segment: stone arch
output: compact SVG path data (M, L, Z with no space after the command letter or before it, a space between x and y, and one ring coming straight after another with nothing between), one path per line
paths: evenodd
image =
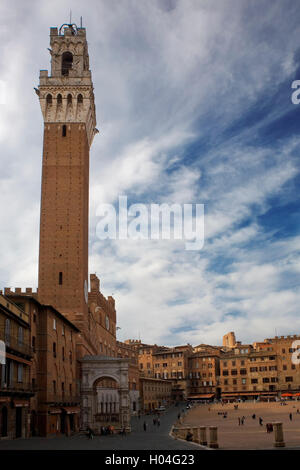
M46 101L47 105L50 105L48 106L52 105L52 96L49 92L46 96Z
M68 50L64 52L63 51L62 57L61 68L61 72L63 76L68 76L69 74L69 70L71 70L73 65L73 54Z
M102 374L95 379L93 383L93 388L95 389L100 382L106 380L104 379L108 379L114 381L118 386L117 388L121 387L120 386L120 381L119 377L116 376L112 374ZM104 387L102 388L106 388L108 387Z
M60 106L62 105L62 94L60 93L58 93L56 98L57 100L57 105Z

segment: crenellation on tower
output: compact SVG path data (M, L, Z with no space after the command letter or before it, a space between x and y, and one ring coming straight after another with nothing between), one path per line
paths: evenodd
M91 146L94 136L98 131L96 128L96 116L95 105L91 72L89 69L89 59L85 28L73 28L68 26L58 32L58 28L50 28L50 35L51 75L49 76L47 70L40 70L40 81L38 89L38 94L41 108L45 123L62 122L60 123L76 122L85 124L89 147Z

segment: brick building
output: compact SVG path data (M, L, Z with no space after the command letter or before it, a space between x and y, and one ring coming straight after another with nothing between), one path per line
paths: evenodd
M300 336L295 335L293 336L285 336L266 339L264 342L256 342L251 345L247 344L243 345L238 341L230 350L227 348L220 357L220 384L222 391L222 399L229 400L238 399L249 399L274 400L275 398L287 395L292 396L300 392L300 375L299 366L293 362L293 354L297 348L293 343L300 340Z
M153 353L153 358L154 374L155 378L160 378L167 379L172 381L172 399L175 401L179 401L187 398L188 392L188 358L193 352L192 346L188 344L189 345L177 346L177 347L159 350Z
M188 398L193 400L197 399L208 400L216 399L220 398L220 394L221 392L219 383L220 369L220 360L221 350L217 347L206 345L199 345L194 348L193 354L189 356L188 360L189 388L189 393Z
M29 437L30 433L28 415L30 407L30 399L33 395L33 388L30 380L33 354L30 344L30 321L28 313L20 308L10 299L0 294L0 339L5 345L6 353L5 364L0 364L0 438L10 437L9 438Z
M172 390L173 386L172 381L164 379L153 378L147 377L141 377L140 379L141 409L146 412L148 411L152 411L159 408L161 406L167 406L171 403L172 399Z
M44 305L40 303L30 289L24 292L19 289L15 292L5 288L6 298L10 299L21 308L28 318L28 340L32 350L32 366L30 370L30 385L35 394L30 401L30 435L46 436L64 433L68 435L79 429L79 416L80 410L79 385L76 376L76 340L79 330L59 312L52 306Z

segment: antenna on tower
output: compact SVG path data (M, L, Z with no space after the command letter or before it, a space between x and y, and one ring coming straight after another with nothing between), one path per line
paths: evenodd
M71 26L72 22L72 11L70 8L70 21L69 23Z
M82 28L82 15L80 18L80 28Z

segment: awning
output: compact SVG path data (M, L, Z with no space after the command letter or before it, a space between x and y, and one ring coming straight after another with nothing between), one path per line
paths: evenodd
M59 408L50 408L49 411L50 414L61 414L62 412L63 411Z
M284 397L293 397L293 394L289 393L285 393L280 396Z
M210 398L214 397L215 394L211 393L213 394L203 394L191 395L187 398L190 399L201 399Z
M13 403L15 407L27 407L29 406L29 402L24 400L14 400Z
M260 395L260 392L222 392L222 397L241 396L245 396L247 395L252 396L256 396Z
M79 413L80 411L80 407L62 407L63 410L68 414L72 414Z

